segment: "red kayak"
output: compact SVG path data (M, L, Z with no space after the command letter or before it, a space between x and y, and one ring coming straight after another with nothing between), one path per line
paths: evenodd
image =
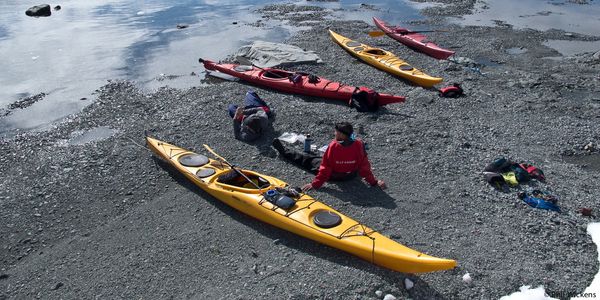
M388 25L380 19L373 17L373 20L376 26L389 36L394 39L410 47L437 59L446 59L456 52L442 48L435 44L426 40L426 36L419 33L408 30L409 29Z
M200 58L199 60L204 66L208 70L218 71L241 79L256 85L271 88L283 92L339 100L355 106L361 112L360 105L357 99L363 99L369 104L363 103L363 106L367 105L370 111L376 110L377 107L393 103L405 102L405 97L386 94L380 94L368 88L345 85L341 83L318 77L304 73L293 72L272 68L261 68L250 66L235 64L222 64Z

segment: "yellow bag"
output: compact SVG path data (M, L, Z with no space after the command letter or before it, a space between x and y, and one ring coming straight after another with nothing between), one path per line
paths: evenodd
M503 176L504 180L508 185L512 186L516 186L520 183L517 180L515 172L511 172L502 173L501 175Z

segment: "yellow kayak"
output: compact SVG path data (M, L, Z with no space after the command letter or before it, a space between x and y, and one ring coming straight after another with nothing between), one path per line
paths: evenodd
M406 62L396 56L392 53L379 48L375 48L352 40L329 30L330 35L334 41L351 54L369 64L375 67L403 78L420 86L426 87L430 87L443 81L443 79L438 77L433 77L413 67Z
M157 155L168 162L195 184L211 195L230 206L248 215L272 225L335 248L348 252L377 265L401 272L410 273L418 273L445 270L453 268L457 265L455 260L433 257L411 249L392 240L305 194L297 192L286 195L286 191L292 191L287 184L279 179L248 170L235 171L228 164L152 138L147 137L147 145Z

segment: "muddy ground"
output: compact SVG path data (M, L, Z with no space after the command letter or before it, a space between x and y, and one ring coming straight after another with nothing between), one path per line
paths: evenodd
M406 95L407 103L388 106L375 113L360 113L344 105L321 99L292 96L252 86L278 112L274 135L287 132L311 133L319 145L332 138L332 123L346 119L363 128L360 136L370 144L369 154L376 176L389 183L386 191L368 187L359 181L327 185L310 195L406 245L435 256L457 259L459 265L455 270L417 275L391 272L345 253L251 219L202 192L143 148L145 134L201 152L203 142L237 165L277 177L299 187L313 176L279 159L269 145L273 134L249 145L234 139L226 108L229 103L240 102L249 86L241 83L210 80L186 90L164 88L152 93L141 92L134 83L114 81L99 89L97 100L78 114L44 132L27 132L2 140L0 162L0 299L183 299L382 299L375 292L413 299L494 299L518 290L521 285L543 286L551 297L584 291L598 271L597 251L585 227L596 218L582 216L578 210L585 206L600 211L599 148L600 140L600 84L598 74L600 60L591 54L559 59L547 59L561 54L540 44L547 39L595 39L557 31L514 30L508 25L464 28L443 23L442 16L468 14L474 1L452 2L447 9L431 8L424 12L431 18L416 23L451 29L451 33L430 33L430 39L457 52L460 63L439 61L413 51L387 37L373 38L366 35L375 26L361 22L328 20L325 10L284 5L268 6L261 11L265 19L285 17L295 22L315 21L312 26L286 42L318 53L325 63L295 68L349 84L369 86L381 92ZM326 29L391 51L429 74L445 77L445 83L462 82L467 96L457 99L439 98L435 90L420 88L357 61L329 39ZM481 172L487 163L501 156L538 165L546 174L547 181L498 192L484 181ZM541 188L558 195L562 214L528 207L516 197L518 190ZM89 143L72 143L79 133L99 127L117 130L112 137ZM413 289L404 289L405 277L415 282ZM469 272L474 282L466 285L461 277ZM505 50L522 47L526 53L510 54Z

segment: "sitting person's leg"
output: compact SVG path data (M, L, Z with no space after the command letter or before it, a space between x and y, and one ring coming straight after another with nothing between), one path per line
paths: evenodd
M317 155L312 154L299 151L290 147L286 147L280 140L276 138L272 144L275 149L286 159L299 166L309 171L314 174L318 172L321 161L321 157Z

